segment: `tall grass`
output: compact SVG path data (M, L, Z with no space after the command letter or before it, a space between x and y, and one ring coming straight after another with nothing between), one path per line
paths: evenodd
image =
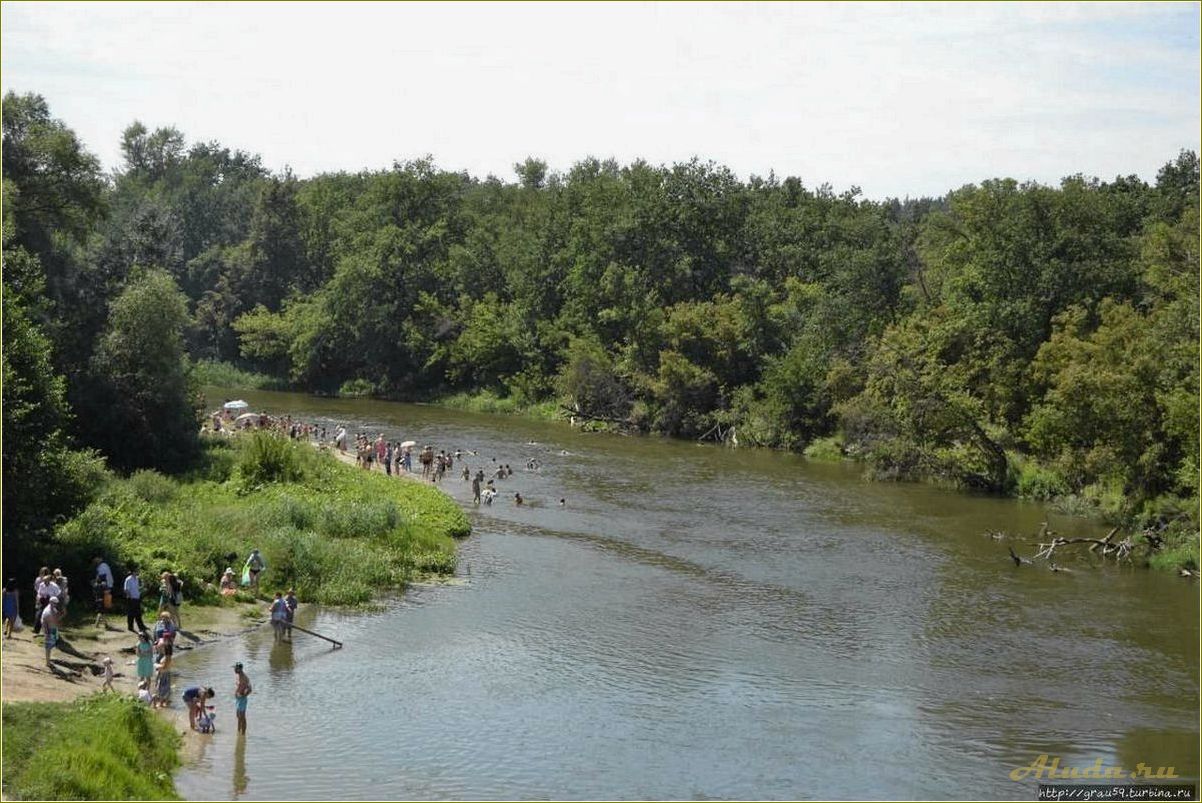
M6 799L37 800L142 800L179 799L170 776L179 762L177 751L179 738L171 724L131 698L113 694L98 694L66 703L12 703L3 705L3 791Z
M284 390L289 388L289 383L283 379L241 369L229 363L211 360L202 360L192 363L192 375L200 385L210 385L227 388L276 390Z
M514 415L541 420L555 420L562 419L558 405L554 400L540 402L526 403L512 396L500 396L491 390L482 390L444 396L436 400L437 404L448 408L472 412L505 415Z
M194 602L220 603L214 586L233 552L236 574L252 548L260 549L269 565L260 582L263 592L294 586L303 600L329 604L362 604L421 575L453 573L455 565L455 538L470 532L466 516L453 501L435 488L354 469L308 446L262 432L248 439L213 439L206 443L206 465L184 478L168 478L148 471L110 482L91 505L56 531L60 546L75 553L108 555L116 570L133 563L145 570L144 581L168 568L184 578L186 598Z

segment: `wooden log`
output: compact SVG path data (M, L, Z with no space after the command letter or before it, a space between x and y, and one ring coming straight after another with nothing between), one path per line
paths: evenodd
M288 624L286 628L298 630L309 635L325 640L333 644L336 649L343 646L342 642L336 640L294 624Z

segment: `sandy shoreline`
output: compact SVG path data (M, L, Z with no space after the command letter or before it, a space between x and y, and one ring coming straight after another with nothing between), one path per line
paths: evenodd
M60 629L64 644L52 652L53 670L46 668L42 638L34 639L29 625L10 639L0 640L0 691L5 702L34 701L68 701L100 690L102 685L102 658L107 655L113 658L115 674L114 687L118 693L134 695L137 681L133 651L138 637L127 629L124 613L115 610L107 619L106 627L102 631L89 621ZM265 602L215 606L184 606L181 612L184 626L176 640L176 651L186 651L254 630L266 621ZM148 606L143 619L153 620L152 606Z

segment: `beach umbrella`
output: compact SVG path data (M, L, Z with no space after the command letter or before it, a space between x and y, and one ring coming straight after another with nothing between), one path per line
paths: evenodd
M235 420L235 423L240 423L244 421L251 420L257 420L261 414L249 412L238 416Z
M401 442L401 448L410 448L416 446L416 442L411 440Z
M249 407L249 404L243 400L235 400L224 403L223 408L226 410L234 410L245 409Z

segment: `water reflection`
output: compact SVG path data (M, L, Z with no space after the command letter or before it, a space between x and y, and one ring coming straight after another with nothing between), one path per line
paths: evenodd
M280 677L292 670L294 665L293 646L292 642L282 641L273 642L269 656L268 663L273 678Z
M1046 752L1083 767L1095 760L1174 765L1184 776L1197 774L1198 631L1196 587L1134 567L1086 567L1070 575L1013 567L1005 546L1030 554L1028 541L1051 513L1039 506L956 494L924 486L861 483L855 467L808 464L786 455L713 449L665 441L588 436L543 424L398 405L251 392L245 396L255 407L370 424L386 436L468 448L520 468L531 439L547 446L540 469L497 483L508 500L516 489L532 501L569 498L569 505L471 507L469 485L450 478L443 484L473 515L474 535L460 546L458 584L416 587L379 613L300 610L298 623L346 643L342 650L300 633L295 644L275 643L269 629L188 655L188 669L203 678L244 659L255 686L252 728L288 739L255 739L256 783L248 787L245 740L221 743L176 779L184 796L208 799L233 777L232 797L273 799L860 798L1031 798L1033 788L1010 780L1009 771ZM1058 517L1051 524L1064 534L1092 534L1103 525ZM1003 544L984 537L986 529L1016 534Z
M233 772L232 786L233 798L237 799L246 792L249 780L246 768L246 734L238 734L234 749Z

